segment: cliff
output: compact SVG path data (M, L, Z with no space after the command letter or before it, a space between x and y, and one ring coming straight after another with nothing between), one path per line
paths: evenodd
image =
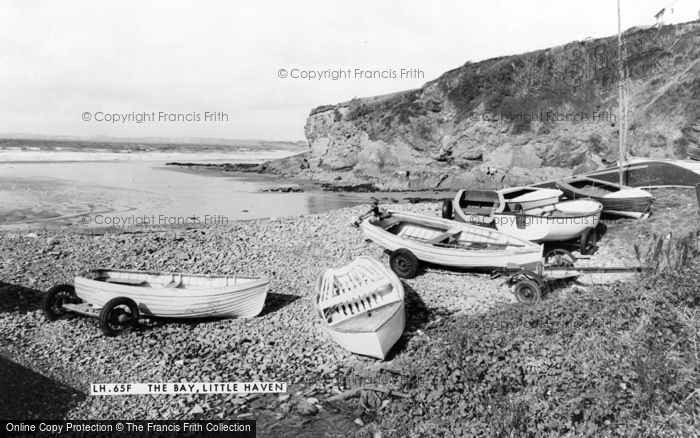
M616 162L619 137L617 36L600 39L580 41L539 51L464 64L417 89L319 107L312 110L305 127L310 151L290 159L266 163L265 170L291 176L303 177L339 186L370 184L381 190L407 190L497 186L529 183L602 167ZM632 29L625 32L623 65L629 79L626 83L629 114L628 155L685 158L687 149L700 144L700 20L684 24L645 29Z

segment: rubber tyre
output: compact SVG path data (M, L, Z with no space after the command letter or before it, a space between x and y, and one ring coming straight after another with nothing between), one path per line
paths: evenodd
M572 253L562 248L556 248L547 252L544 257L544 261L546 266L574 266L577 259Z
M62 306L64 302L77 302L79 301L75 293L74 285L60 284L49 289L42 299L42 310L47 320L54 321L64 316L67 312Z
M582 233L580 239L579 250L582 255L591 255L595 251L598 240L598 234L595 228L586 228Z
M105 336L113 337L118 335L123 332L131 330L136 324L139 318L139 312L138 307L135 301L127 297L117 297L107 302L100 312L99 317L100 328ZM128 313L125 311L124 306L128 309Z
M410 279L415 277L417 273L419 265L419 261L415 255L411 251L402 248L392 253L389 260L392 271L402 278Z
M542 294L540 286L534 281L529 279L521 279L515 284L514 291L515 296L518 302L526 304L532 304L541 300L541 294Z
M442 208L441 215L442 213L442 218L449 219L454 219L453 205L452 201L449 199L445 199L442 204Z

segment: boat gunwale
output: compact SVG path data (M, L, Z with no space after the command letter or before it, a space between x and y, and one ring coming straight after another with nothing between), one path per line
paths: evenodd
M467 252L472 253L476 252L487 255L494 254L502 254L506 252L523 253L531 253L532 249L540 246L539 244L520 238L498 230L479 226L468 223L452 221L435 217L424 216L412 213L388 211L392 216L396 217L396 215L407 216L407 220L401 221L419 225L423 225L419 222L414 222L410 220L412 219L420 221L424 217L428 222L441 223L445 221L457 228L462 227L492 234L499 234L513 240L513 243L522 244L522 246L512 246L507 249L474 249L446 247L441 247L413 239L405 239L375 224L368 224L378 231L401 241L408 240L417 244L446 251L459 251L459 253Z
M507 212L499 213L495 216L506 216L529 217L537 218L542 219L550 219L554 220L559 219L568 219L583 218L588 217L595 216L602 213L604 207L601 203L595 200L590 201L599 204L595 212L572 212L563 216L546 216L530 214L525 213L530 210L511 212ZM576 199L578 200L566 201L562 202L583 201L587 199ZM557 210L561 213L567 213L560 210ZM540 206L535 208L541 208Z
M94 273L111 272L146 275L161 276L173 275L177 276L201 278L222 279L230 278L255 280L264 279L270 280L267 276L255 276L231 274L227 275L194 274L176 272L140 271L136 270L101 268L88 270L88 274ZM98 280L89 278L83 275L78 275L77 277L98 281Z
M383 327L387 324L395 317L397 313L403 310L405 311L405 301L401 300L386 304L381 307L396 306L396 309L392 312L376 328L372 329L366 329L350 330L339 328L336 326L332 326L326 322L324 325L326 329L339 333L351 334L354 333L375 333L379 331ZM363 315L359 314L352 317L350 319Z

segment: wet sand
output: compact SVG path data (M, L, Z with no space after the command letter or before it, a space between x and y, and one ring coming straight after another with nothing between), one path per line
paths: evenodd
M283 181L273 176L233 172L226 174L176 169L159 163L139 161L122 162L76 162L4 163L0 167L0 228L49 228L59 226L90 226L134 224L158 225L189 224L194 221L226 223L239 220L312 214L369 202L373 196L384 202L397 202L414 197L442 198L449 195L441 192L417 193L361 193L325 192L315 185L304 181ZM300 191L282 192L290 188Z

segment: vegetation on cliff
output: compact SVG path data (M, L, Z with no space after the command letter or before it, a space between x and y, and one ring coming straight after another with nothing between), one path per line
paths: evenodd
M603 39L576 41L559 47L465 64L414 90L323 106L312 110L306 125L306 133L311 149L306 158L308 166L303 171L293 166L284 170L328 182L336 181L373 183L381 189L455 188L459 187L514 184L598 168L616 161L618 140L617 85L619 81L616 36ZM632 29L624 34L624 68L629 79L627 83L630 121L627 143L630 155L684 158L687 150L700 144L700 22L645 29Z

